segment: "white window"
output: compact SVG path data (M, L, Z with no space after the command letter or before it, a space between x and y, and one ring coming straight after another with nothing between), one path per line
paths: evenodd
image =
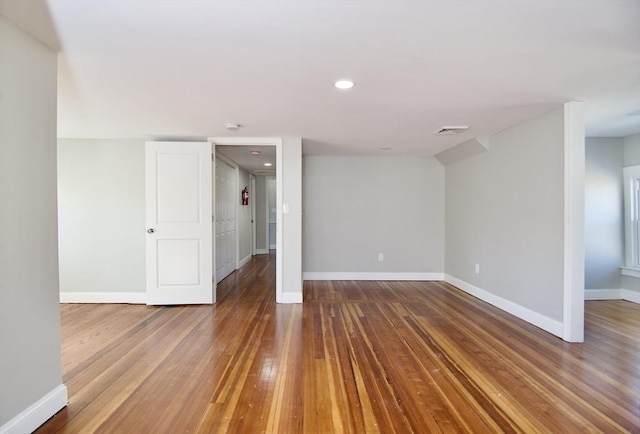
M625 254L627 267L640 269L640 165L627 167L623 168L624 190L625 214Z

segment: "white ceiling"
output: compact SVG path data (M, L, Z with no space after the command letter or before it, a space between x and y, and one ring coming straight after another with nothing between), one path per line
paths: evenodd
M216 145L216 152L220 153L251 173L262 176L276 176L276 146L249 146L243 145L239 146L223 145ZM259 151L260 155L253 155L251 151ZM265 163L271 163L269 167L264 166Z
M640 0L562 1L558 0L304 1L109 0L95 1L60 0L0 0L0 13L59 50L59 136L110 138L202 138L212 136L302 136L305 154L375 154L432 155L471 137L489 135L575 99L587 102L587 136L626 136L640 132ZM433 136L434 131L447 125L470 125L468 132L455 136ZM333 81L345 77L355 80L357 86L349 92L333 89ZM227 121L242 125L236 133L225 129Z

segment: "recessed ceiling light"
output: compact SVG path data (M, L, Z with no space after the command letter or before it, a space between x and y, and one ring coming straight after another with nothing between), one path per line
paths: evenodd
M354 88L355 84L352 80L342 79L335 82L334 85L336 88L344 90Z
M250 151L251 155L260 155L260 151L258 150L254 150L256 149Z
M238 130L240 126L240 125L233 123L227 123L225 126L226 129L231 130Z
M272 166L272 163L264 163L264 166L268 167Z

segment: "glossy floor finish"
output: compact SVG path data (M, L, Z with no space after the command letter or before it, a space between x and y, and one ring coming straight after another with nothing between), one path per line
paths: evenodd
M65 432L176 433L309 433L552 432L557 433L616 432L640 432L640 305L622 301L586 302L586 343L571 345L440 282L305 282L304 305L276 305L274 301L274 255L256 256L251 263L221 283L217 306L152 307L129 305L62 305L63 360L64 380L69 390L70 404L37 431L41 433Z

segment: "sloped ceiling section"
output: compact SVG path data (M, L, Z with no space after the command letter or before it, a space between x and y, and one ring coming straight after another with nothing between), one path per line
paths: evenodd
M100 1L52 0L47 2L0 0L1 13L59 50L59 136L109 138L202 138L210 136L303 136L306 154L433 155L473 138L490 135L576 99L587 103L587 135L624 136L640 132L640 2L623 0L561 1L349 1ZM452 136L433 135L442 125L469 125L468 131ZM353 90L334 89L333 82L343 77L356 81ZM228 121L242 125L236 132L224 128ZM49 16L49 30L42 31Z
M481 137L479 138L473 138L469 139L464 142L450 148L435 155L436 159L445 166L449 165L462 160L488 151L490 140L488 137Z

